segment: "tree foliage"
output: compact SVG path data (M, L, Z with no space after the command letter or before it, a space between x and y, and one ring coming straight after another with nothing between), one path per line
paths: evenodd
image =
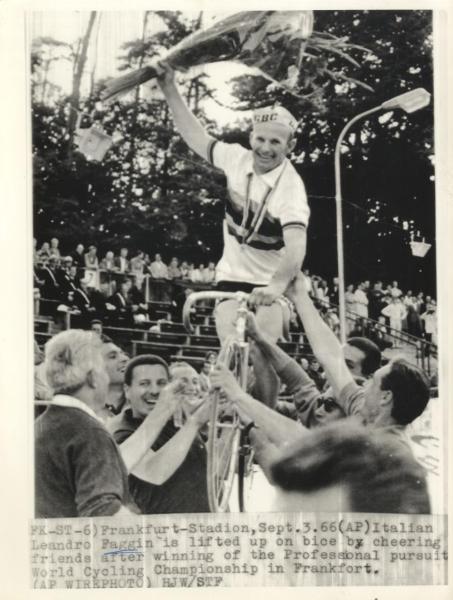
M77 152L68 152L68 96L41 94L45 71L44 49L59 61L63 53L58 41L41 41L34 46L32 65L35 88L33 103L34 211L36 236L40 241L56 235L68 249L80 241L97 244L102 250L117 249L126 242L130 247L198 260L218 259L222 246L220 221L225 188L223 176L188 150L174 128L164 100L148 98L141 92L100 112L95 110L95 95L83 98L81 104L116 142L102 163L91 162ZM313 52L304 60L302 75L306 80L304 97L295 97L261 77L248 74L231 81L234 109L242 110L281 101L301 122L297 145L291 158L306 183L311 209L307 263L311 270L328 275L336 274L336 255L333 153L337 137L345 123L355 115L409 89L423 87L432 93L432 65L431 12L418 11L321 11L315 13L315 34L340 38L359 67L345 58L339 46L337 51ZM411 115L395 112L358 123L347 138L342 155L345 216L346 279L398 278L403 284L434 289L435 249L423 260L411 258L408 244L411 232L425 236L432 244L435 240L433 142L433 112L431 107ZM200 25L198 19L187 19L183 13L172 11L149 12L164 25L158 32L126 43L118 59L121 70L134 69L174 45ZM190 107L211 131L226 141L248 142L244 126L221 127L206 116L204 98L214 95L209 78L199 71L182 75L180 81ZM373 92L351 80L362 80ZM330 72L340 73L339 78L325 77Z

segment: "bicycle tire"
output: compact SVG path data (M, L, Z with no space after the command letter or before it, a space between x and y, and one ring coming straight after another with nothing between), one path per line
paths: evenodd
M247 507L252 487L254 473L253 468L254 460L253 462L254 453L244 432L241 432L238 462L238 504L240 512L247 512Z
M212 399L211 415L209 421L207 451L207 477L208 499L211 512L227 512L229 508L229 501L233 487L234 477L238 469L238 461L241 437L240 421L235 409L224 412L220 405L220 399L219 392L214 392ZM220 361L233 371L241 383L245 381L247 375L243 373L244 355L248 361L247 345L245 351L233 342L228 342L221 353Z

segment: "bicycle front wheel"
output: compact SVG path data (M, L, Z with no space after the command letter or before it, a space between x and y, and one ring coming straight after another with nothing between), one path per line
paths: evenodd
M225 512L229 510L229 501L233 486L235 475L237 471L241 439L240 420L234 408L222 402L218 391L213 394L208 436L207 484L209 504L211 512ZM219 360L232 371L242 386L246 379L246 367L248 359L248 345L242 346L231 340L222 351Z

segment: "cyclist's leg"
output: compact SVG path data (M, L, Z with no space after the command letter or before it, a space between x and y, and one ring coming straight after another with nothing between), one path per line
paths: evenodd
M217 334L219 338L221 346L223 346L225 342L231 335L235 333L235 329L234 324L236 317L238 306L238 302L235 300L226 300L219 303L216 307L214 312Z

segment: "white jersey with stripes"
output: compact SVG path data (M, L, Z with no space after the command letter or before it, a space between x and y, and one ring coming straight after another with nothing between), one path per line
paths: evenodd
M278 268L284 252L283 230L287 228L299 228L303 229L307 227L310 213L303 181L289 160L285 159L278 167L264 174L256 174L253 165L253 153L239 144L229 144L213 140L208 149L208 158L214 166L224 171L227 179L228 193L225 208L225 216L223 224L224 244L223 255L216 268L216 280L245 282L260 285L268 285Z

